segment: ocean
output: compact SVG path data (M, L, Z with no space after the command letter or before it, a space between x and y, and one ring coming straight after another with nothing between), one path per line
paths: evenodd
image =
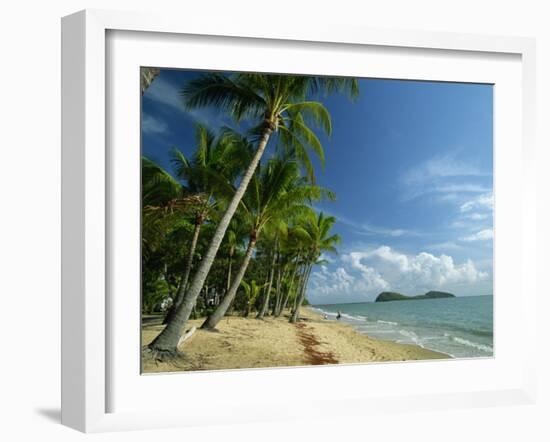
M376 303L372 302L345 304L316 305L311 307L327 315L329 320L335 320L338 311L342 313L341 321L349 323L359 332L375 338L416 345L447 354L454 358L493 357L493 296L472 296L438 299L382 302Z

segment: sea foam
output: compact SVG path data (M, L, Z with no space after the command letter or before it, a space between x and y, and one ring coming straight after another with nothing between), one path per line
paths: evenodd
M487 345L480 344L478 343L472 342L466 339L458 337L452 337L452 340L460 344L470 347L489 353L493 353L493 348Z

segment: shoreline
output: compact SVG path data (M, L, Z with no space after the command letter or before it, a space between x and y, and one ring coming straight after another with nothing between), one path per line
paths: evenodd
M335 320L337 319L328 318L328 321L336 322L340 324L344 324L347 325L353 329L353 331L372 340L401 345L416 347L428 351L440 354L445 356L449 359L455 359L456 357L451 354L444 352L444 351L432 349L421 345L418 343L406 343L393 340L389 339L383 339L378 337L374 337L370 335L359 330L355 324L349 320L349 316L346 317L346 314L342 314L343 319L339 321ZM307 308L313 313L311 314L318 315L322 320L322 317L325 313L329 315L336 315L332 312L326 312L317 306L309 306L305 308Z
M393 345L415 348L441 356L442 359L455 359L452 355L441 351L435 350L413 343L403 343L371 336L358 330L353 323L346 321L345 316L343 320L339 321L331 319L323 320L323 313L318 312L320 311L325 312L320 307L314 306L307 306L302 308L305 309L312 315L317 316L317 319L326 322L330 322L349 327L354 333L367 338L371 341ZM428 359L439 359L436 357L429 357Z
M371 302L359 303L356 308L338 304L311 305L311 307L322 315L327 314L329 319L334 320L338 311L342 312L341 322L346 322L352 325L357 331L373 338L415 345L438 352L444 353L453 359L493 357L494 353L492 313L493 297L489 295L479 295L477 296L463 296L454 298L420 299L415 302Z
M233 316L227 316L218 324L218 332L205 331L199 328L204 319L190 320L186 328L198 327L193 336L179 347L184 356L175 362L168 363L155 361L142 353L142 373L160 373L165 372L265 368L322 365L449 359L449 355L431 350L412 344L405 344L373 338L361 333L350 324L333 320L325 320L320 313L309 307L303 307L301 311L301 320L295 324L288 323L288 313L278 318L267 317L263 320ZM148 345L163 328L156 320L149 318L142 323L142 346Z

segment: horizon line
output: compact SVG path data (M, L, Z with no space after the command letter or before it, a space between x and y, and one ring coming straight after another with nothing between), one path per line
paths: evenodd
M375 303L374 299L371 301L358 301L333 303L315 304L311 303L309 306L322 306L339 305L356 304L371 303ZM455 298L470 297L472 297L493 296L493 294L486 294L482 295L456 295ZM418 299L421 300L430 300L428 299ZM433 298L436 299L442 299L440 298ZM394 302L399 301L397 300L395 301L391 301ZM447 298L442 298L445 299L449 299Z

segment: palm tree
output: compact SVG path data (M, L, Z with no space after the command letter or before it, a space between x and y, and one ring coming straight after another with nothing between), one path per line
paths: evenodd
M304 248L305 248L302 228L300 224L304 220L303 214L300 214L292 219L292 225L283 244L283 260L286 264L287 268L287 273L282 282L286 291L284 297L282 295L279 306L275 311L273 316L278 317L282 312L286 307L289 301L296 302L297 294L301 291L303 276L303 269L305 265L304 254Z
M286 281L289 277L292 266L292 257L288 250L284 241L281 242L283 243L279 245L277 265L277 273L275 289L275 300L272 311L272 316L277 317L281 314L284 300L283 297L283 287Z
M313 209L309 209L304 214L299 227L295 231L300 237L305 250L304 257L304 267L302 277L302 282L299 296L296 301L296 305L290 319L291 324L299 321L299 316L300 308L304 300L307 286L313 265L320 263L319 258L323 252L337 253L335 247L340 241L339 235L335 234L330 235L330 231L337 220L333 217L324 215L322 211L317 215Z
M142 155L142 206L165 206L170 202L183 196L184 192L183 186L169 173L153 161Z
M160 250L166 247L168 241L172 242L181 237L181 233L189 231L189 225L186 218L196 207L198 200L195 196L187 193L187 189L175 178L160 166L146 157L142 157L142 270L142 303L144 311L149 311L159 302L168 297L173 299L171 277L168 273L168 262L175 256L165 250L160 254Z
M272 315L276 317L280 316L288 301L290 294L293 290L296 275L300 266L301 246L295 232L296 224L300 218L300 214L288 221L291 226L288 230L288 234L279 242L278 247L277 273L275 295L275 301L273 306Z
M161 359L165 357L170 358L177 354L177 343L215 258L229 224L248 186L263 155L272 134L279 133L284 144L291 147L293 151L312 175L312 169L307 152L308 148L313 150L323 162L324 156L321 143L306 121L311 121L327 133L331 133L331 122L329 113L323 105L316 101L309 101L308 97L319 92L349 92L352 97L358 95L358 82L354 79L258 74L241 74L225 75L217 73L210 73L189 82L183 87L182 94L185 105L189 108L212 106L226 111L237 120L248 119L256 125L252 131L256 136L257 148L242 177L238 187L219 222L206 254L194 276L189 288L174 317L157 337L149 346Z
M157 76L160 74L160 68L141 67L141 76L140 80L141 88L141 94L143 95Z
M186 214L193 210L198 201L195 195L190 195L185 187L174 177L160 166L146 157L142 157L142 253L145 257L158 246L160 241L181 224L182 214Z
M246 238L246 230L241 220L236 217L234 217L231 222L225 236L227 251L228 262L226 283L225 290L226 294L230 290L232 278L232 266L235 253L243 244Z
M228 138L222 136L217 137L205 126L198 124L195 128L195 137L196 149L192 159L188 160L184 154L176 148L172 152L172 164L178 178L187 183L186 191L196 197L197 201L193 215L193 232L183 269L181 280L175 295L173 304L164 320L165 324L171 320L182 300L186 289L190 274L202 224L216 203L213 198L215 186L209 176L218 174L217 182L227 173L226 161L230 153Z
M246 146L241 143L242 139L230 131L222 131L218 137L204 125L196 125L195 129L196 149L192 159L188 160L181 151L174 149L172 153L172 161L177 177L187 183L186 189L188 193L195 195L199 203L195 206L193 223L194 227L180 283L176 292L173 304L165 318L164 323L168 323L173 317L184 297L193 263L196 248L202 225L210 212L220 201L221 188L230 183L239 172L238 164L234 158L240 158ZM218 199L213 198L218 195Z
M259 237L263 230L282 231L286 230L285 215L306 210L304 202L318 200L324 195L330 193L319 187L308 184L301 176L297 163L292 160L274 158L267 165L258 169L241 203L241 218L244 219L250 230L250 236L244 259L237 273L229 291L225 296L220 304L200 328L213 330L226 313L234 298L247 269ZM270 290L272 281L270 281L266 290Z
M253 305L260 291L266 284L258 285L254 279L249 285L244 279L241 282L241 286L243 287L245 294L246 298L245 303L245 307L243 313L243 317L249 317L251 305Z
M263 319L267 312L269 306L269 302L272 289L275 272L277 265L277 261L279 253L279 243L281 235L286 237L287 227L284 223L284 218L282 223L278 226L274 226L269 233L266 243L268 261L269 263L268 280L267 287L264 293L264 297L261 308L259 310L256 319Z

